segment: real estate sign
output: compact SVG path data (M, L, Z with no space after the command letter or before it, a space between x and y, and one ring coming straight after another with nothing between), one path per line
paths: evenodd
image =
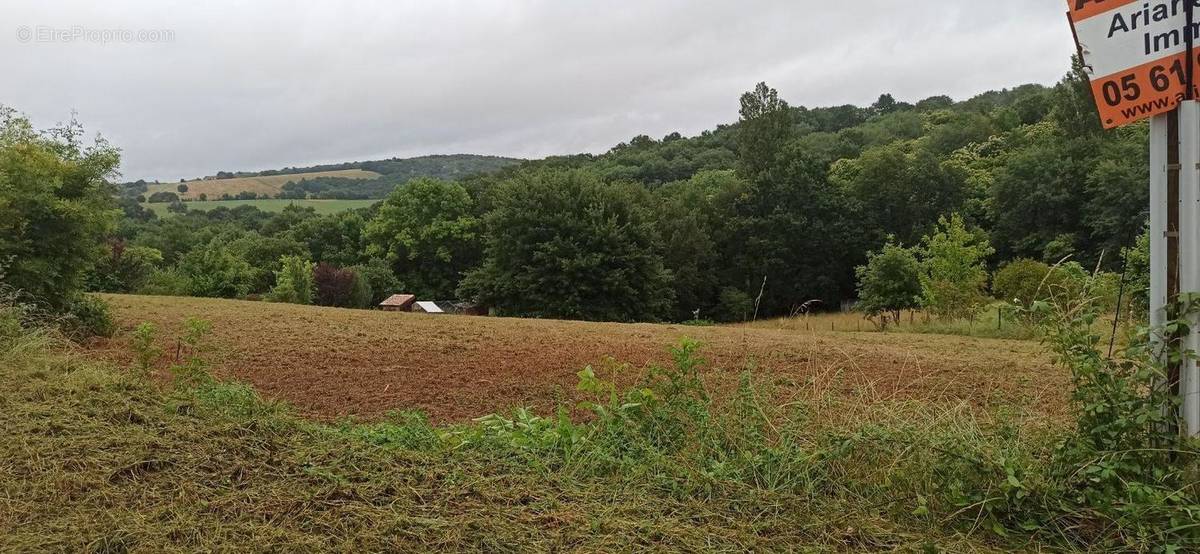
M1200 0L1067 0L1070 18L1084 65L1090 72L1093 92L1102 123L1106 129L1128 124L1171 110L1185 99L1190 65L1195 63L1194 56L1189 56L1188 46L1194 37L1200 47L1200 26L1188 20L1188 3L1200 7ZM1196 8L1194 13L1200 17L1200 8Z

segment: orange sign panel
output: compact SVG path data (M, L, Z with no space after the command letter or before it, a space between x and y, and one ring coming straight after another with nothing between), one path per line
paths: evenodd
M1102 123L1107 129L1135 122L1174 109L1186 96L1189 62L1195 67L1195 56L1189 59L1187 46L1191 36L1200 47L1200 26L1188 24L1186 3L1191 2L1196 7L1195 14L1200 19L1200 0L1067 0L1070 19L1084 64L1091 75L1091 85Z

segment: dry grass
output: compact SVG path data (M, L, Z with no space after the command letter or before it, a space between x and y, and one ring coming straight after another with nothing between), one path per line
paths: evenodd
M170 183L148 184L146 196L162 191L173 192L187 199L197 200L200 194L206 194L209 200L218 200L224 193L234 196L241 192L247 191L259 194L269 194L273 196L281 191L281 187L288 182L321 177L332 177L369 180L380 177L379 173L357 169L351 169L293 174L211 180L193 180L182 183ZM188 192L180 194L176 188L181 184L187 184Z
M693 327L670 325L597 323L378 312L211 299L109 295L121 329L116 339L93 345L95 354L128 363L127 332L143 320L155 323L165 336L176 336L184 318L195 315L212 321L220 357L215 368L218 374L248 381L269 397L286 400L308 415L330 418L351 415L374 420L395 409L419 409L438 422L459 421L524 405L548 412L558 401L575 396L576 372L588 364L601 365L608 356L632 365L621 378L627 383L640 375L644 366L668 361L667 347L685 336L701 341L712 366L704 376L717 391L734 389L741 371L748 367L776 389L781 403L805 388L821 387L844 397L870 401L915 399L950 406L965 403L984 413L1004 405L1057 419L1064 413L1069 376L1048 362L1037 343L954 336L815 331L748 327ZM174 352L174 344L163 343L164 351Z
M999 552L1006 544L964 525L962 530L911 516L912 490L940 487L934 476L956 467L952 457L941 470L929 467L939 450L905 447L908 434L898 433L827 460L810 452L842 452L841 447L823 447L811 418L802 428L814 437L786 454L787 464L776 471L790 481L775 484L701 476L698 469L649 461L615 472L602 460L590 458L567 463L554 452L531 452L503 443L447 447L433 429L418 422L375 426L328 426L297 419L280 407L258 401L252 390L235 384L167 392L123 369L101 365L34 337L0 344L0 458L0 550L98 552L225 551L580 551L584 552L811 551L917 551L935 546L954 552ZM897 408L861 411L855 425L915 422L919 434L934 426L965 440L981 440L962 411L919 408L907 412Z

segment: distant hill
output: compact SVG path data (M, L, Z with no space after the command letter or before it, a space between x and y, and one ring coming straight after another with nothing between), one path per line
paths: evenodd
M312 172L305 173L251 176L242 176L231 178L208 178L200 180L192 180L179 183L148 183L145 194L149 196L159 192L172 192L177 194L180 199L189 200L199 200L202 193L207 200L220 200L224 194L233 197L246 193L253 193L260 198L265 195L273 198L282 192L282 187L290 181L297 181L302 179L333 178L351 181L357 181L377 179L382 176L378 173L358 169ZM179 192L181 185L186 187L186 192Z
M120 185L121 195L129 197L150 196L156 193L173 193L183 200L199 200L202 193L207 200L235 198L334 199L377 199L385 197L396 186L418 177L455 180L470 176L490 173L520 163L525 160L495 156L456 154L348 162L253 172L218 171L214 176L178 182L163 183L131 182ZM186 191L180 192L180 185L186 185Z
M258 172L248 175L259 176L284 175L357 169L377 173L393 179L404 181L419 177L429 177L441 179L452 180L480 173L488 173L525 161L520 159L495 156L464 154L433 155L410 158L394 158L383 160L347 162Z

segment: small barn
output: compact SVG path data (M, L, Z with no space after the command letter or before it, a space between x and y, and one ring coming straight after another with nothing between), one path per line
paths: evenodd
M407 294L394 294L379 304L380 309L386 311L411 311L416 299L415 295Z
M439 314L448 313L437 302L431 301L418 301L413 304L413 311L434 314Z

